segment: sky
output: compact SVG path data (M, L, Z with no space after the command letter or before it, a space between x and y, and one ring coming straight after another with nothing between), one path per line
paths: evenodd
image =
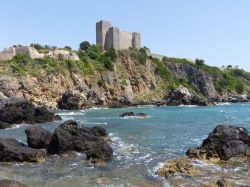
M0 0L0 50L16 44L27 45L31 43L38 43L61 47L70 46L74 49L79 49L79 43L86 40L95 45L95 23L100 20L106 20L111 21L113 25L124 30L140 32L142 36L142 46L146 46L151 49L151 52L173 57L178 57L190 59L200 58L205 60L206 64L215 66L230 65L239 65L240 67L250 71L250 0L122 0L35 0Z

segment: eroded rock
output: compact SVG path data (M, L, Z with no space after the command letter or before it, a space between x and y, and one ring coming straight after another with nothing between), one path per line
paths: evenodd
M15 161L18 162L40 162L44 160L45 158L45 152L41 150L30 148L23 144L12 138L0 138L0 161L9 162Z
M31 126L33 127L28 127L25 131L25 132L27 136L27 142L29 147L38 149L42 149L46 148L50 141L52 136L52 133L49 131L45 129L40 126Z
M187 151L187 155L191 158L209 159L228 160L233 157L240 156L245 156L247 152L247 149L249 145L249 137L248 132L245 128L241 127L238 127L230 125L219 125L214 129L212 133L209 134L208 138L205 139L202 144L199 148L195 149L195 153L194 154L194 149L190 149Z
M93 162L100 161L110 160L112 157L113 151L109 144L105 141L106 140L102 137L107 135L106 131L99 127L88 128L86 127L79 127L76 121L69 120L60 125L54 132L51 140L47 149L49 154L62 154L69 151L85 152L88 160L89 159L93 160Z
M5 123L14 124L27 123L31 124L36 123L41 123L53 121L56 119L60 119L54 113L49 111L46 107L41 107L33 105L33 104L22 97L8 97L10 98L0 100L0 121Z

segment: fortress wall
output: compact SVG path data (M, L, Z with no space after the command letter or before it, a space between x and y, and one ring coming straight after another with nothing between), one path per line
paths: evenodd
M10 60L14 57L16 53L15 52L15 48L11 47L12 48L6 48L1 52L0 53L0 60L5 61L6 60Z
M127 48L132 47L132 33L124 31L120 31L120 42L119 49L129 49Z
M118 28L112 27L111 27L108 32L107 47L106 49L114 48L115 49L119 49L120 45L120 30Z
M132 47L138 49L142 48L141 47L141 34L136 32L133 32L132 35Z
M25 47L21 46L23 47L15 47L16 54L22 54L30 56L30 54L29 47Z

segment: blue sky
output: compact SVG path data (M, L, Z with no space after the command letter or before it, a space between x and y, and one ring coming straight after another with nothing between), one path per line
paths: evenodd
M85 0L44 0L40 1L36 0L0 0L0 15L1 19L0 30L0 50L6 47L18 44L26 45L32 43L36 43L54 45L61 47L68 45L75 49L77 49L80 42L86 40L95 43L95 23L102 19L111 21L113 25L129 31L137 31L142 33L142 44L150 48L152 52L166 55L167 56L180 57L192 59L201 58L205 60L207 64L219 66L228 64L237 65L249 71L250 71L250 0L244 0L153 0Z

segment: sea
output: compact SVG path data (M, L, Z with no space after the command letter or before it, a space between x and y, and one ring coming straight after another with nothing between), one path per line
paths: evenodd
M239 185L249 185L250 171L250 165L249 161L239 166L228 167L199 162L200 166L208 170L206 174L196 177L192 177L178 174L168 178L163 178L157 175L157 171L167 160L184 156L187 149L191 147L198 147L208 135L217 125L226 124L235 125L243 127L250 131L250 103L244 103L234 104L225 103L215 106L200 107L198 106L163 106L159 107L150 105L125 108L118 108L114 109L106 108L93 108L76 111L62 111L58 113L62 118L62 121L40 124L43 127L53 132L64 120L76 120L83 126L92 127L96 125L102 126L106 128L112 141L111 145L114 151L113 159L104 164L98 165L92 164L85 160L85 153L76 153L72 155L54 156L48 157L45 162L39 163L0 163L0 179L9 179L19 181L31 187L76 187L109 186L129 187L140 186L144 187L193 186L202 186L216 179L220 176L225 177ZM24 124L20 124L8 129L0 130L0 137L13 137L26 144L26 136L24 131L30 125ZM120 118L119 115L125 112L144 113L149 116L146 118L130 117Z

